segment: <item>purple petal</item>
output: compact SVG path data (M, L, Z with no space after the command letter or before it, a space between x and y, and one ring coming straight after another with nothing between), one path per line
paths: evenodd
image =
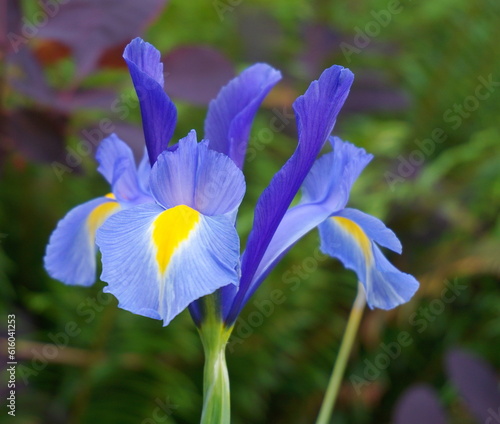
M313 82L304 95L298 98L293 105L296 115L299 138L299 142L296 150L292 156L274 177L259 199L256 208L253 228L248 240L246 250L242 258L242 273L240 288L226 317L226 322L233 322L241 309L253 278L264 255L282 219L312 166L316 158L332 130L339 112L346 99L353 80L353 74L349 70L339 66L333 66L323 72L319 80Z
M174 104L164 91L163 65L160 61L160 53L155 47L139 38L135 38L126 48L123 56L128 66L139 100L145 138L151 165L155 163L158 155L166 149L175 129L177 116L177 112Z
M281 78L280 72L265 64L256 64L243 72L222 89L216 99L210 102L205 124L205 139L208 139L210 148L228 156L242 169L244 161L251 125L256 112L261 103L271 89Z

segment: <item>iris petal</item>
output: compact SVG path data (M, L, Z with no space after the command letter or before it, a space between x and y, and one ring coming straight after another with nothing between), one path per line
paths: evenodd
M324 155L315 162L303 184L302 190L303 192L302 203L320 203L329 209L333 212L344 208L348 201L350 192L354 183L363 170L373 158L372 155L348 142L344 142L339 137L331 137L330 140L334 151Z
M98 171L105 177L112 187L113 192L118 201L128 203L141 203L151 201L151 197L144 190L140 183L133 153L129 146L113 133L110 136L103 140L100 144L96 154L96 158L99 163Z
M205 123L205 138L210 141L210 148L228 156L242 169L243 166L251 125L258 108L263 100L272 88L281 78L280 72L265 64L256 64L244 71L230 82L221 90L216 99L211 101L209 107Z
M363 214L362 218L355 221L340 215L335 215L329 218L319 226L321 241L321 249L324 253L337 258L348 268L356 272L358 279L364 285L368 305L373 308L391 309L409 300L417 290L419 285L415 278L398 270L389 263L373 240L367 235L379 233L381 223L369 220ZM352 218L356 218L360 216L352 213L345 214Z
M225 155L208 149L206 142L197 143L195 131L191 131L186 138L180 140L177 150L164 152L159 158L151 173L151 191L158 202L167 209L182 204L192 207L205 215L213 215L232 214L237 210L245 191L245 182L241 170Z
M85 203L74 208L59 222L57 227L51 235L44 260L45 267L50 276L69 285L76 285L89 286L96 281L96 255L95 232L109 216L119 210L120 206L117 202L109 197L102 197Z
M151 165L155 163L158 155L166 149L175 129L177 116L176 107L164 91L163 65L160 60L161 54L155 47L139 38L135 38L127 45L123 56L129 68L130 74L138 96L139 100L145 138Z
M104 289L118 297L120 307L137 314L157 319L162 319L165 326L193 301L216 290L225 285L238 283L238 276L235 270L239 259L239 239L232 222L224 216L207 217L183 204L167 210L155 204L145 204L122 211L108 219L98 232L97 241L102 253L103 269L102 279L110 285Z

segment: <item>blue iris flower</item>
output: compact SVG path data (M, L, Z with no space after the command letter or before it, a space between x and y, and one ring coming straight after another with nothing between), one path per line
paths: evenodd
M203 296L216 293L219 316L229 328L249 299L276 264L301 237L314 228L319 227L322 251L341 260L345 266L355 271L365 288L368 304L372 307L389 309L409 300L418 288L418 282L411 276L396 269L384 258L379 245L401 253L401 243L379 219L346 207L351 186L373 156L351 144L330 136L338 114L346 99L353 80L353 73L337 65L329 68L294 103L299 139L295 152L273 178L259 199L255 209L254 224L242 256L235 226L237 211L246 190L242 171L252 121L263 99L281 77L279 72L266 64L255 64L229 83L209 105L203 141L199 142L194 131L172 146L168 146L176 125L176 108L164 91L163 69L158 50L140 39L135 39L127 47L124 54L140 102L147 152L137 170L130 149L114 135L103 141L98 151L99 169L112 186L112 195L93 200L72 210L59 224L49 242L45 262L50 275L68 284L90 285L95 279L95 243L100 247L103 265L102 280L108 283L105 291L113 293L119 301L119 306L134 313L163 320L165 326L188 306L196 324L202 323L204 318ZM329 140L334 150L317 159L322 148ZM302 188L302 201L296 206L290 207L293 199Z

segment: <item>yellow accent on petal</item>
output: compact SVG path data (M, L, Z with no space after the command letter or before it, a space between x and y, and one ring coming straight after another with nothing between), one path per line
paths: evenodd
M346 218L342 217L332 217L333 220L346 232L353 237L361 249L367 261L371 262L372 256L371 242L370 240L360 226L354 222Z
M116 200L116 198L114 194L113 193L109 193L104 196L105 197L111 199Z
M200 219L200 213L189 207L184 205L180 205L164 211L156 218L153 224L152 238L157 250L156 257L160 272L163 274L167 268L172 256L181 243L186 240L191 232L196 226Z
M115 213L120 206L118 202L114 201L108 201L110 202L103 203L94 208L87 218L87 228L91 238L92 242L94 242L96 232L108 217ZM111 199L110 195L104 196Z

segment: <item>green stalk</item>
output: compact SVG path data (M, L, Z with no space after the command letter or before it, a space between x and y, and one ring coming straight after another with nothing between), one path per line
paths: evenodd
M347 325L341 344L340 348L322 405L319 414L316 424L329 424L335 403L352 347L363 313L366 302L366 298L363 287L360 282L358 284L358 291L351 310Z
M203 394L203 408L201 420L201 424L230 424L230 392L229 379L225 356L225 348L231 333L232 329L225 326L221 318L216 295L214 294L205 297L204 301L205 307L204 316L204 320L201 324L199 331L205 354Z

